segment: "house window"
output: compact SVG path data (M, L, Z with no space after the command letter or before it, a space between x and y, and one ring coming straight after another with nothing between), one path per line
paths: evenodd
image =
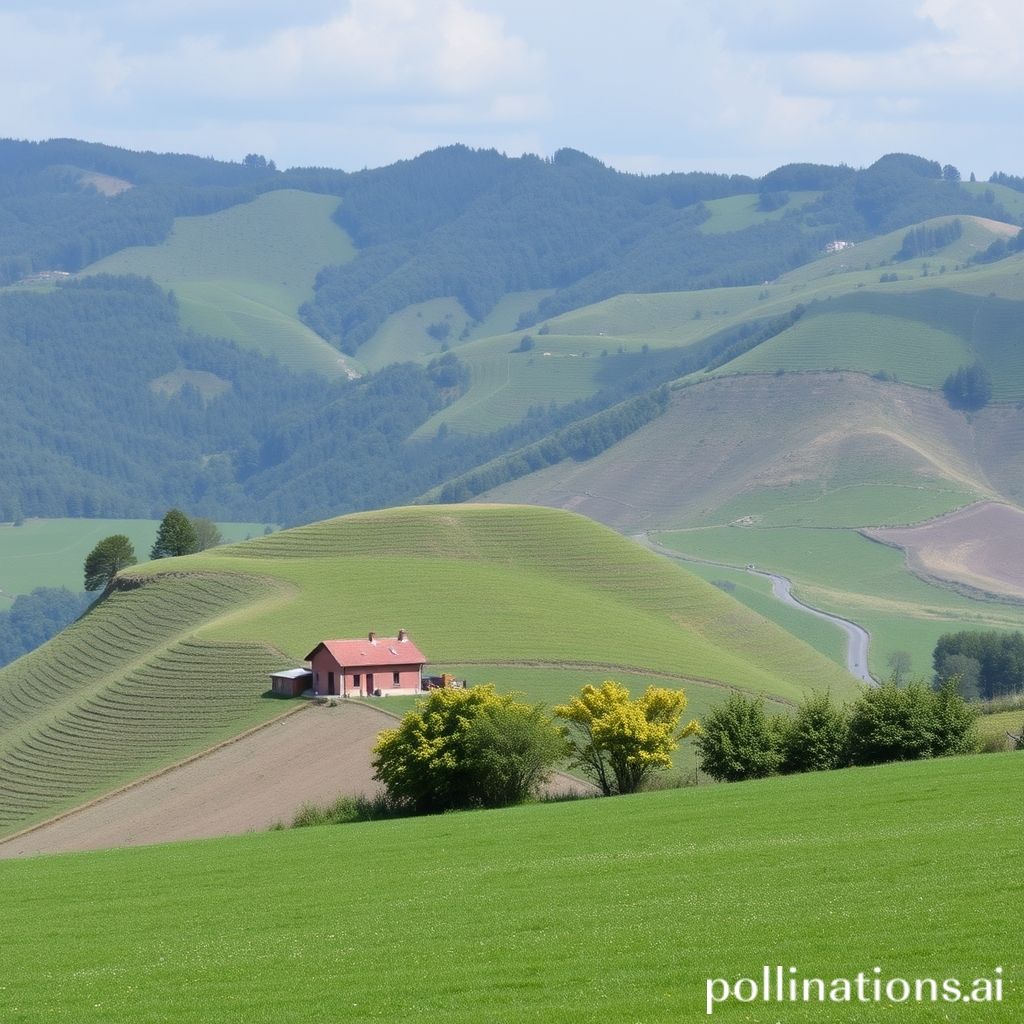
M353 679L353 685L356 690L361 689L361 674L354 674Z
M393 674L393 687L400 687L400 673L396 671Z

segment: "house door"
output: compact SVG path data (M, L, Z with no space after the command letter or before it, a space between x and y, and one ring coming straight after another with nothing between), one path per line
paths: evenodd
M328 695L332 695L336 694L335 683L335 673L332 671L328 671Z

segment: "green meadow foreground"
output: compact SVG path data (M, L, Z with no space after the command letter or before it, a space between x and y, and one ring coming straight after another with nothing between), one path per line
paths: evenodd
M794 966L807 977L850 978L879 966L886 978L991 978L1001 966L1006 988L1002 1003L918 1005L721 1004L712 1019L743 1022L1011 1021L1020 1018L1024 956L1019 929L1022 754L995 754L597 800L245 836L223 840L0 863L3 918L0 1018L6 1022L244 1022L427 1021L673 1022L705 1019L707 978L760 978L764 965Z

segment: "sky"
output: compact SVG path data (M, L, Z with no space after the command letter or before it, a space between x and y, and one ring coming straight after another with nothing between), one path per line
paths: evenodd
M1011 0L286 0L0 0L0 138L72 137L135 149L190 153L236 160L257 152L284 166L328 166L351 170L384 165L448 143L549 156L564 146L582 150L621 170L644 173L697 170L760 175L782 164L805 161L865 167L887 152L913 152L986 179L993 171L1024 174L1024 135L1014 126L1024 85L1024 4Z

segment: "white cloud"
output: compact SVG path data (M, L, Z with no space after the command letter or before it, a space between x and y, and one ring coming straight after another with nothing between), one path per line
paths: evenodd
M215 99L271 100L308 98L315 103L326 95L352 96L414 94L430 97L461 96L507 88L517 90L534 82L542 69L541 58L522 40L505 32L501 17L476 11L461 0L445 0L440 5L424 0L353 0L349 9L320 24L279 29L257 42L235 47L218 36L194 36L181 39L173 48L155 57L149 55L133 60L129 83L135 89L174 88Z

